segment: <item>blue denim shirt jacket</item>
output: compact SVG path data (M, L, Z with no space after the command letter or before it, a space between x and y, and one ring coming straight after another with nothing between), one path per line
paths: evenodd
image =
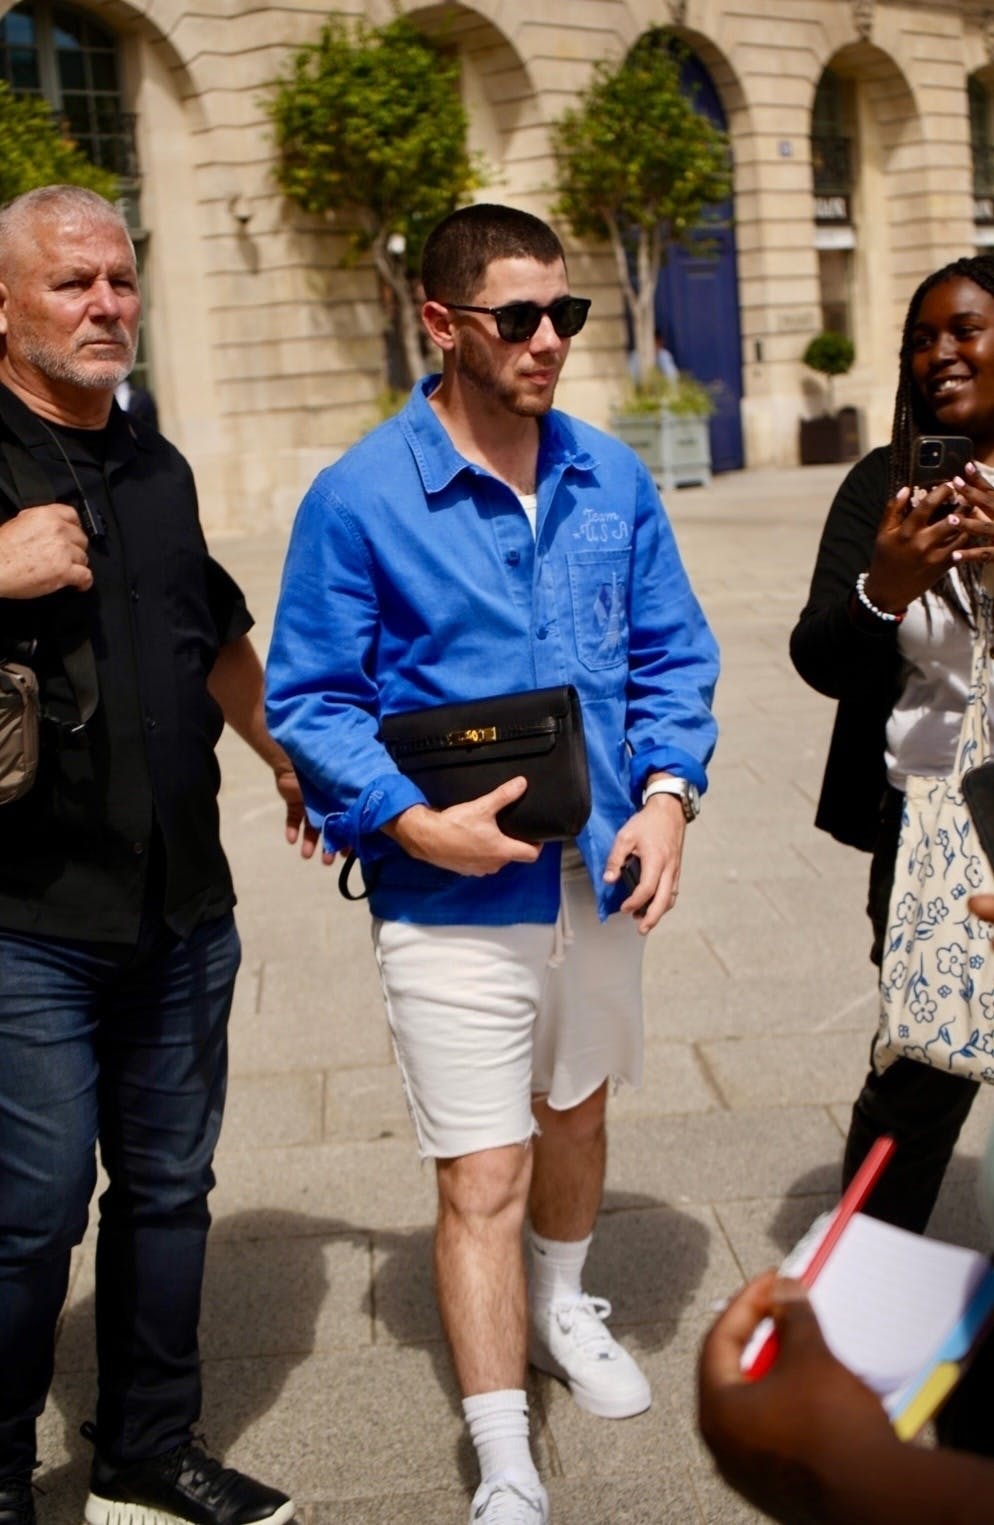
M535 536L514 490L458 453L427 400L439 378L417 383L405 408L320 474L301 503L290 541L267 668L267 720L297 769L311 823L320 827L329 850L354 848L367 868L373 915L418 923L496 925L554 921L559 909L560 847L546 843L535 864L508 864L495 875L471 878L412 859L378 828L425 797L397 768L378 737L380 717L425 706L569 683L580 693L590 768L593 813L578 839L604 918L624 899L624 889L601 882L615 833L638 807L645 775L662 769L704 787L717 732L710 706L718 668L717 647L689 583L652 478L628 447L557 410L541 419Z

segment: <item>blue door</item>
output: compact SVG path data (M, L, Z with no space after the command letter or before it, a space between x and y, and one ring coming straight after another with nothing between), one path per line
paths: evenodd
M671 247L656 289L656 329L662 334L680 369L692 374L712 390L718 408L710 423L712 466L715 471L738 469L744 464L741 418L742 368L736 252L731 200L710 209L696 236L697 248ZM727 120L710 76L700 61L691 55L683 66L684 81L697 108L724 130Z

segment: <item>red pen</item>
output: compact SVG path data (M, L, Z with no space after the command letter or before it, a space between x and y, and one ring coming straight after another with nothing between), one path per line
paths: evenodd
M799 1279L804 1287L809 1291L824 1267L851 1219L862 1207L880 1178L896 1147L896 1140L890 1135L883 1135L874 1142L843 1195L825 1230L819 1245ZM780 1345L775 1328L770 1331L744 1375L749 1380L757 1380L766 1374L774 1363Z

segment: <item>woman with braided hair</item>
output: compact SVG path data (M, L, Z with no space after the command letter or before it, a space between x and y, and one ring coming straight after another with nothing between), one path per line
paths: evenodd
M940 776L951 773L967 694L979 580L994 557L994 256L957 259L928 277L914 294L905 320L891 444L872 451L851 470L835 497L822 535L808 601L791 636L791 659L805 682L839 702L815 824L841 841L872 853L868 909L875 935L871 958L880 965L896 856L905 778L912 773ZM842 1178L848 1183L875 1138L890 1131L900 1144L867 1208L872 1214L911 1230L924 1230L959 1133L976 1093L977 1083L901 1057L879 1075L871 1069L853 1109ZM970 437L975 457L961 475L924 493L910 489L913 438L922 432Z

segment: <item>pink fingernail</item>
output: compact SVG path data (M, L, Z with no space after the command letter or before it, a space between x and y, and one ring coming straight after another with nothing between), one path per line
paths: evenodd
M963 553L958 550L952 552L951 560L955 563L961 562Z
M948 524L954 527L959 525L960 521L959 516L952 514L948 516Z
M966 484L962 477L957 476L952 479L953 483L956 487L964 487Z

